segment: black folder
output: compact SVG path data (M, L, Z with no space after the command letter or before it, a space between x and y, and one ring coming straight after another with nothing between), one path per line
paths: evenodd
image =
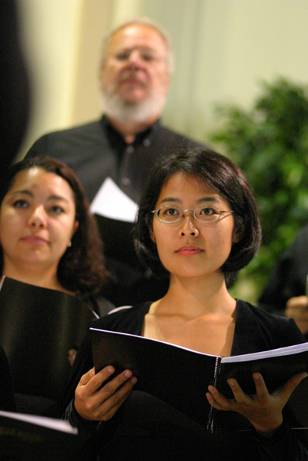
M0 459L4 461L76 461L80 459L78 455L81 446L81 442L76 430L66 421L55 419L0 411Z
M89 306L78 298L59 291L38 287L5 277L0 292L0 344L3 348L9 361L14 385L15 393L26 394L43 397L54 401L62 397L64 388L70 374L71 368L67 355L70 348L78 348L87 332L89 325L94 320L94 315Z

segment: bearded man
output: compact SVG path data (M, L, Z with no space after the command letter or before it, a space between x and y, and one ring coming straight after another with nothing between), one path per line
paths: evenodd
M178 147L191 148L200 146L200 144L162 125L160 119L166 100L173 67L173 57L169 39L160 27L145 19L137 19L123 23L111 32L105 41L100 68L100 83L104 113L100 119L76 127L47 134L38 139L27 153L28 157L48 154L67 163L75 170L84 186L85 190L90 201L94 200L107 179L131 200L138 205L147 178L156 161L162 156L168 156L175 152ZM101 227L106 259L110 274L110 284L106 289L105 295L116 305L134 303L148 299L152 295L153 299L161 296L166 286L165 282L155 281L150 273L144 273L137 261L134 253L131 234L128 227L123 226L120 207L113 193L114 189L109 189L109 195L103 197L110 209L115 208L116 213L107 220L106 215Z

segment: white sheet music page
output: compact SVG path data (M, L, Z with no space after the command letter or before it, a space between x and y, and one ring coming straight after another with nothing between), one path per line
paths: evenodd
M93 200L90 208L92 213L112 219L128 222L134 222L138 211L138 205L120 189L116 183L112 179L108 177L103 183Z
M69 433L76 434L78 433L78 429L72 426L68 421L60 419L52 418L47 417L38 415L28 414L14 412L0 411L0 417L2 416L9 419L23 421L27 423L33 424L51 429Z

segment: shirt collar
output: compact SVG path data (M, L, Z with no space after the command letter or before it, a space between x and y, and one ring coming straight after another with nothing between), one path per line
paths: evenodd
M111 144L124 147L128 147L124 140L122 136L111 124L106 116L107 115L103 115L100 121L101 125L105 132ZM160 125L160 120L157 120L154 124L144 130L144 131L137 133L135 139L132 144L134 147L138 146L142 144L145 146L149 146L151 143L151 138L153 134L157 129Z

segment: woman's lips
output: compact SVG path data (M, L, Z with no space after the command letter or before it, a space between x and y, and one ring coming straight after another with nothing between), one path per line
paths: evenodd
M183 247L175 251L175 253L185 256L191 256L199 254L203 252L204 252L204 250L200 248L196 247Z
M28 236L21 238L22 241L31 244L47 244L48 242L45 238L38 236Z

